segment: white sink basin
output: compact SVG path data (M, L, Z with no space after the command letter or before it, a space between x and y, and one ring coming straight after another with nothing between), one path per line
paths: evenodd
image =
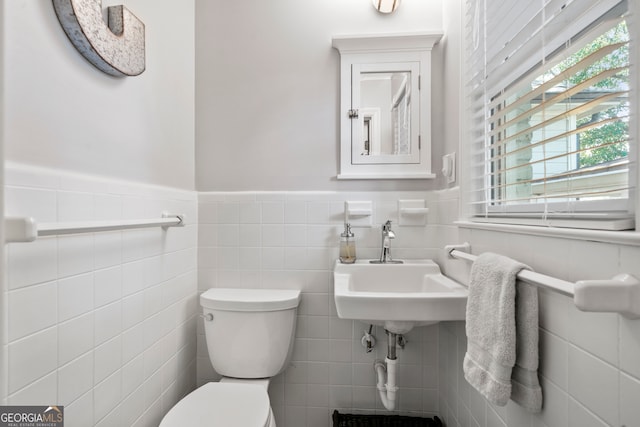
M404 260L404 264L372 264L367 260L359 260L352 264L343 264L337 261L334 267L334 282L335 300L338 317L346 319L352 319L383 326L389 331L395 333L406 333L415 326L431 324L441 321L464 320L468 293L467 288L441 274L439 266L431 260Z

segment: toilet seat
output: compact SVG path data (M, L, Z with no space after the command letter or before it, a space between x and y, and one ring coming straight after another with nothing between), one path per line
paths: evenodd
M220 426L231 427L269 427L271 413L269 398L266 390L262 385L210 382L195 390L178 402L165 416L160 424L160 427L203 427L207 426L216 427Z

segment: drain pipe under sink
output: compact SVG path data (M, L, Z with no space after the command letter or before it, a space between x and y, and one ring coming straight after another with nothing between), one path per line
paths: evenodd
M397 367L396 346L397 338L397 334L385 330L388 336L388 343L387 356L384 362L377 360L374 363L374 368L377 375L377 388L379 392L382 403L387 410L395 410L396 394L398 388L396 385Z

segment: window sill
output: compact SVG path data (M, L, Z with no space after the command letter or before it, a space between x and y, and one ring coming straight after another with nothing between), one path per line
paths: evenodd
M595 230L541 226L488 223L472 221L455 221L454 225L466 229L474 229L517 234L578 240L607 243L631 246L640 246L640 232L636 231L615 231Z

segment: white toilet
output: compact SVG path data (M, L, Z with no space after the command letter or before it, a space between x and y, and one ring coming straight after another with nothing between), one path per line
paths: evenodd
M223 378L218 382L210 382L192 392L175 405L163 418L160 427L207 427L276 427L267 391L270 378L285 370L290 360L296 323L296 314L300 299L300 290L244 289L212 288L200 295L200 303L203 308L206 341L211 362L214 368Z

